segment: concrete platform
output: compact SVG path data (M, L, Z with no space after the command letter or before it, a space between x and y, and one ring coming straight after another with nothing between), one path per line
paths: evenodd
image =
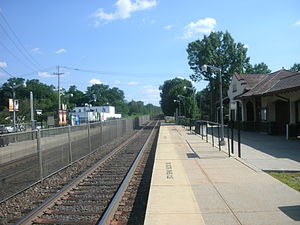
M160 130L154 165L145 221L145 225L155 225L196 224L223 225L245 224L249 225L268 224L300 224L300 193L280 182L263 172L255 170L233 158L229 158L224 152L212 147L209 143L205 143L199 136L190 134L180 126L162 124Z

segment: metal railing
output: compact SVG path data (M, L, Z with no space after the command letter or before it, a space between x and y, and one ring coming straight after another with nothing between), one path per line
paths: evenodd
M203 120L198 120L191 124L193 125L185 124L185 128L186 127L191 130L192 127L194 127L194 132L200 135L200 137L208 143L211 143L213 147L217 147L220 151L222 150L227 153L229 157L234 154L235 155L240 158L241 158L241 141L240 128L241 127L237 126L236 130L232 121L229 121L229 123L224 125L224 140L225 144L223 145L222 146L221 137L221 124L219 123Z

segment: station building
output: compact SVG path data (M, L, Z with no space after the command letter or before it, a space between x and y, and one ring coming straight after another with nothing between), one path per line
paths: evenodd
M234 74L231 81L228 92L229 101L229 118L232 118L235 122L237 119L237 102L239 102L240 111L240 116L242 123L242 127L244 130L264 132L271 134L278 135L288 134L289 137L295 137L300 136L300 73L282 69L281 70L268 74Z

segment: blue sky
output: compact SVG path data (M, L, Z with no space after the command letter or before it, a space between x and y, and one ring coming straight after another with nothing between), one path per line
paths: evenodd
M194 0L107 0L97 1L93 0L85 1L57 0L47 1L29 0L25 1L9 0L0 0L0 6L1 12L0 25L0 84L6 81L10 76L3 71L5 70L14 76L40 80L44 83L57 85L57 78L52 75L57 65L99 72L78 71L62 68L61 86L67 88L71 85L75 85L82 91L94 83L102 83L119 88L124 91L127 100L138 100L159 105L160 100L158 87L166 80L176 77L188 78L192 72L188 66L186 49L188 43L200 38L212 31L229 31L235 40L246 45L252 64L265 62L273 72L283 67L290 68L295 62L300 63L300 0L262 0L244 1L238 0L224 1L212 0L208 1ZM206 86L206 82L199 82L194 84L199 91ZM22 44L20 46L14 35L15 34ZM5 21L7 21L14 34L10 30Z

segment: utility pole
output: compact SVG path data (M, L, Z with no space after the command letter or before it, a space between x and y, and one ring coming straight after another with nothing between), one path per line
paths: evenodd
M31 114L30 112L31 118L31 126L32 130L35 130L36 128L36 126L34 118L34 114L33 99L33 93L34 92L30 91L30 108Z
M57 66L57 73L55 73L53 74L58 76L58 117L59 119L59 115L61 108L61 98L60 94L61 96L60 91L60 75L64 74L65 73L60 73L59 70L60 70L60 66Z
M16 132L16 119L15 104L15 88L16 84L14 83L12 87L13 91L13 132Z

